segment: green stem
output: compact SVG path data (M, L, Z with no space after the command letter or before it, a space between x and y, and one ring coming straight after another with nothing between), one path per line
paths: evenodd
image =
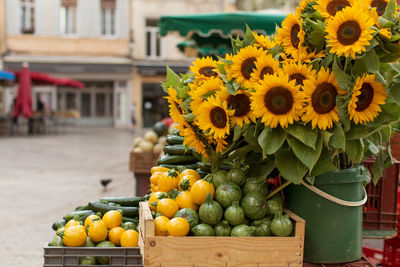
M346 57L345 66L344 65L344 70L347 74L347 71L350 59L349 61L349 57Z
M286 182L274 190L269 194L268 193L267 199L269 199L276 194L282 190L286 187L290 185L293 182L288 181Z
M366 135L364 139L367 138L372 135L387 127L390 127L395 124L399 122L400 122L400 120L395 120L397 121L390 122L389 125L387 124L381 126L372 131L368 134Z

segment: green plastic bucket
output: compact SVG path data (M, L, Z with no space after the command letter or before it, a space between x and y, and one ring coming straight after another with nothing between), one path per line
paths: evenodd
M306 226L304 252L304 262L315 263L341 263L355 261L362 257L362 206L365 202L367 197L366 192L363 186L363 182L369 182L370 178L369 171L362 166L361 167L325 173L316 177L312 186L304 182L300 185L289 185L285 191L287 208L304 219L306 222Z

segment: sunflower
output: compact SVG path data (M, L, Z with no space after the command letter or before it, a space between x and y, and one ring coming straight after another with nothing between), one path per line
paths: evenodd
M253 86L259 82L261 80L263 80L265 75L271 75L278 71L279 69L279 62L275 60L274 59L270 53L264 52L258 58L255 63L255 69L251 75L250 81L252 85Z
M337 122L339 118L338 115L338 110L336 104L336 97L339 93L340 88L334 76L333 72L322 68L319 72L316 80L305 80L303 90L306 105L303 110L302 120L307 123L311 121L313 130L317 126L321 129L325 130L333 126L333 122Z
M225 140L221 138L214 138L210 136L210 137L206 139L208 139L208 143L214 146L215 146L215 148L216 152L220 153L224 151L228 145L228 142Z
M199 108L203 101L212 95L225 88L223 82L220 78L214 78L206 81L194 90L190 91L189 90L189 94L192 98L192 100L190 104L192 112L196 115L200 111L201 111Z
M384 85L380 83L375 81L375 75L373 74L362 76L357 78L356 82L350 102L348 108L351 120L353 120L355 124L365 124L374 120L378 115L381 110L380 105L384 104L387 97Z
M199 128L204 131L215 137L213 138L223 138L227 135L229 135L230 129L230 123L229 118L233 115L234 111L228 110L227 103L222 101L217 97L212 96L203 102L199 108L202 111L197 116L196 122Z
M315 10L319 11L322 17L328 18L331 17L335 16L337 12L347 7L352 6L354 0L317 0L317 5L314 6Z
M296 86L295 81L290 81L288 75L282 72L279 72L275 74L268 76L268 79L264 79L260 83L256 85L255 90L251 96L251 107L256 117L262 117L261 121L267 126L274 128L278 126L278 124L282 127L286 128L289 124L293 124L294 122L299 120L299 112L302 107L302 98L297 92L299 86Z
M382 38L390 40L392 38L392 34L391 29L387 28L381 28L378 33L378 35L384 37Z
M170 87L168 89L168 96L164 97L168 100L169 106L169 112L170 116L174 121L175 122L179 124L185 123L185 120L183 116L184 115L184 111L181 106L182 102L182 100L178 98L177 93L177 92L174 88Z
M254 46L257 47L264 48L262 49L268 50L276 46L277 44L273 41L270 40L269 37L261 34L256 33L258 32L253 31L253 35L255 39L255 41Z
M214 71L217 70L217 65L215 61L210 57L205 57L207 58L198 58L193 62L193 66L190 66L190 70L194 73L196 79L197 79L201 82L207 80L211 78L214 78L218 76L218 73Z
M310 80L314 79L315 75L315 70L313 70L311 65L309 66L305 65L300 61L296 61L298 62L290 62L286 64L284 64L282 68L283 72L289 75L289 79L291 80L295 80L297 85L303 86L305 80L310 79Z
M287 54L293 54L298 53L298 49L302 46L304 39L304 32L302 28L302 19L297 17L293 14L289 14L282 22L282 27L277 29L277 42L282 44Z
M316 0L302 0L299 4L299 5L296 9L296 15L299 16L305 13L313 13L314 11L314 5L316 5Z
M326 30L328 34L327 37L327 46L331 48L330 52L341 56L343 55L347 57L351 56L354 60L356 55L357 54L366 51L366 47L371 43L369 42L373 37L373 30L370 28L374 25L374 21L364 9L355 7L354 8L350 7L345 8L334 17L327 22Z
M188 146L193 148L199 153L206 157L208 156L206 151L206 147L200 140L197 136L193 129L185 122L185 123L177 125L176 128L180 131L179 134L183 137L184 137L183 145L188 145Z
M252 111L250 105L250 94L240 89L235 95L231 95L226 91L222 91L217 95L221 100L227 102L228 109L233 110L234 112L231 118L231 121L241 127L245 124L250 123L250 121L254 122L256 121L255 116Z
M248 85L251 75L255 68L255 62L259 56L263 53L263 49L258 48L254 46L248 46L243 48L232 58L233 64L229 70L227 70L230 76L236 80L236 82L244 86Z
M389 1L390 0L362 0L366 2L366 4L372 8L375 8L375 10L378 15L378 16L382 16L385 13L387 5L388 5Z

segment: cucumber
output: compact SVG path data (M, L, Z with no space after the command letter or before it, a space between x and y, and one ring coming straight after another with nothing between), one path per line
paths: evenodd
M177 169L179 167L183 167L185 169L194 169L198 168L198 167L197 163L192 163L194 164L162 164L158 166L167 168L171 169L173 168Z
M180 144L176 145L168 145L164 146L163 150L165 154L170 155L193 155L193 148L190 148L186 149L184 145L179 145Z
M89 208L86 204L86 206L79 206L75 208L75 211L88 210L89 210Z
M197 160L194 156L190 155L164 155L166 156L162 156L158 161L158 164L178 164L180 165L189 163L193 163L197 162Z
M121 206L134 207L138 207L139 203L140 202L145 201L145 199L141 197L104 197L100 199L100 202L104 201L113 203L118 204ZM105 204L107 204L106 202Z
M203 178L211 172L204 171L200 169L196 169L196 170L202 178Z
M138 217L134 218L123 216L122 218L122 222L131 222L137 225L139 223L139 219L137 218Z
M79 220L83 221L85 220L87 216L94 214L96 213L92 210L82 210L78 211L74 211L69 213L62 218L67 222L70 220L75 218L76 216L79 217Z
M127 217L136 218L138 215L139 208L135 207L130 207L114 206L107 204L102 203L93 201L92 201L90 202L89 203L89 207L95 211L97 212L101 212L103 214L111 210L121 210L123 211L123 215Z
M183 144L184 140L184 137L179 136L175 135L167 135L167 137L166 141L168 145L170 145Z
M198 166L200 170L204 171L205 172L211 172L211 164L207 162L208 163L204 164L201 162L199 162ZM221 165L220 169L229 171L229 170L233 168L232 166L226 164L222 164L222 167Z
M53 223L52 228L55 232L56 231L60 228L64 227L66 223L67 222L63 219L58 221L57 221Z

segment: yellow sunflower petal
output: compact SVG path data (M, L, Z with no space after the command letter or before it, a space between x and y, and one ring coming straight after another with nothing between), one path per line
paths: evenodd
M169 106L169 113L171 118L177 123L181 124L185 123L185 120L183 116L184 115L184 111L181 106L182 102L182 100L178 98L177 92L174 88L170 87L168 89L168 96L164 97L168 100Z
M353 5L354 0L317 0L317 5L314 6L315 9L320 12L321 16L327 18L332 17L336 15L336 13L349 6Z
M251 73L250 82L248 83L248 87L252 87L256 84L261 80L263 80L265 75L271 75L278 71L279 69L279 62L275 60L274 59L271 54L265 52L260 55L255 62L255 70Z
M180 131L179 133L184 139L183 145L188 145L188 146L193 148L199 153L205 157L209 156L207 154L206 147L200 140L197 136L196 134L190 126L185 122L185 123L177 125L176 128Z
M298 17L293 14L289 14L282 22L282 27L277 29L277 42L281 44L284 48L287 54L294 54L298 53L299 48L302 47L304 40L304 32L302 28L302 19Z
M211 78L214 78L218 76L217 71L216 73L217 67L217 65L215 61L210 57L206 57L204 58L198 58L193 62L193 66L190 67L190 71L194 73L196 79L198 79L200 83Z

